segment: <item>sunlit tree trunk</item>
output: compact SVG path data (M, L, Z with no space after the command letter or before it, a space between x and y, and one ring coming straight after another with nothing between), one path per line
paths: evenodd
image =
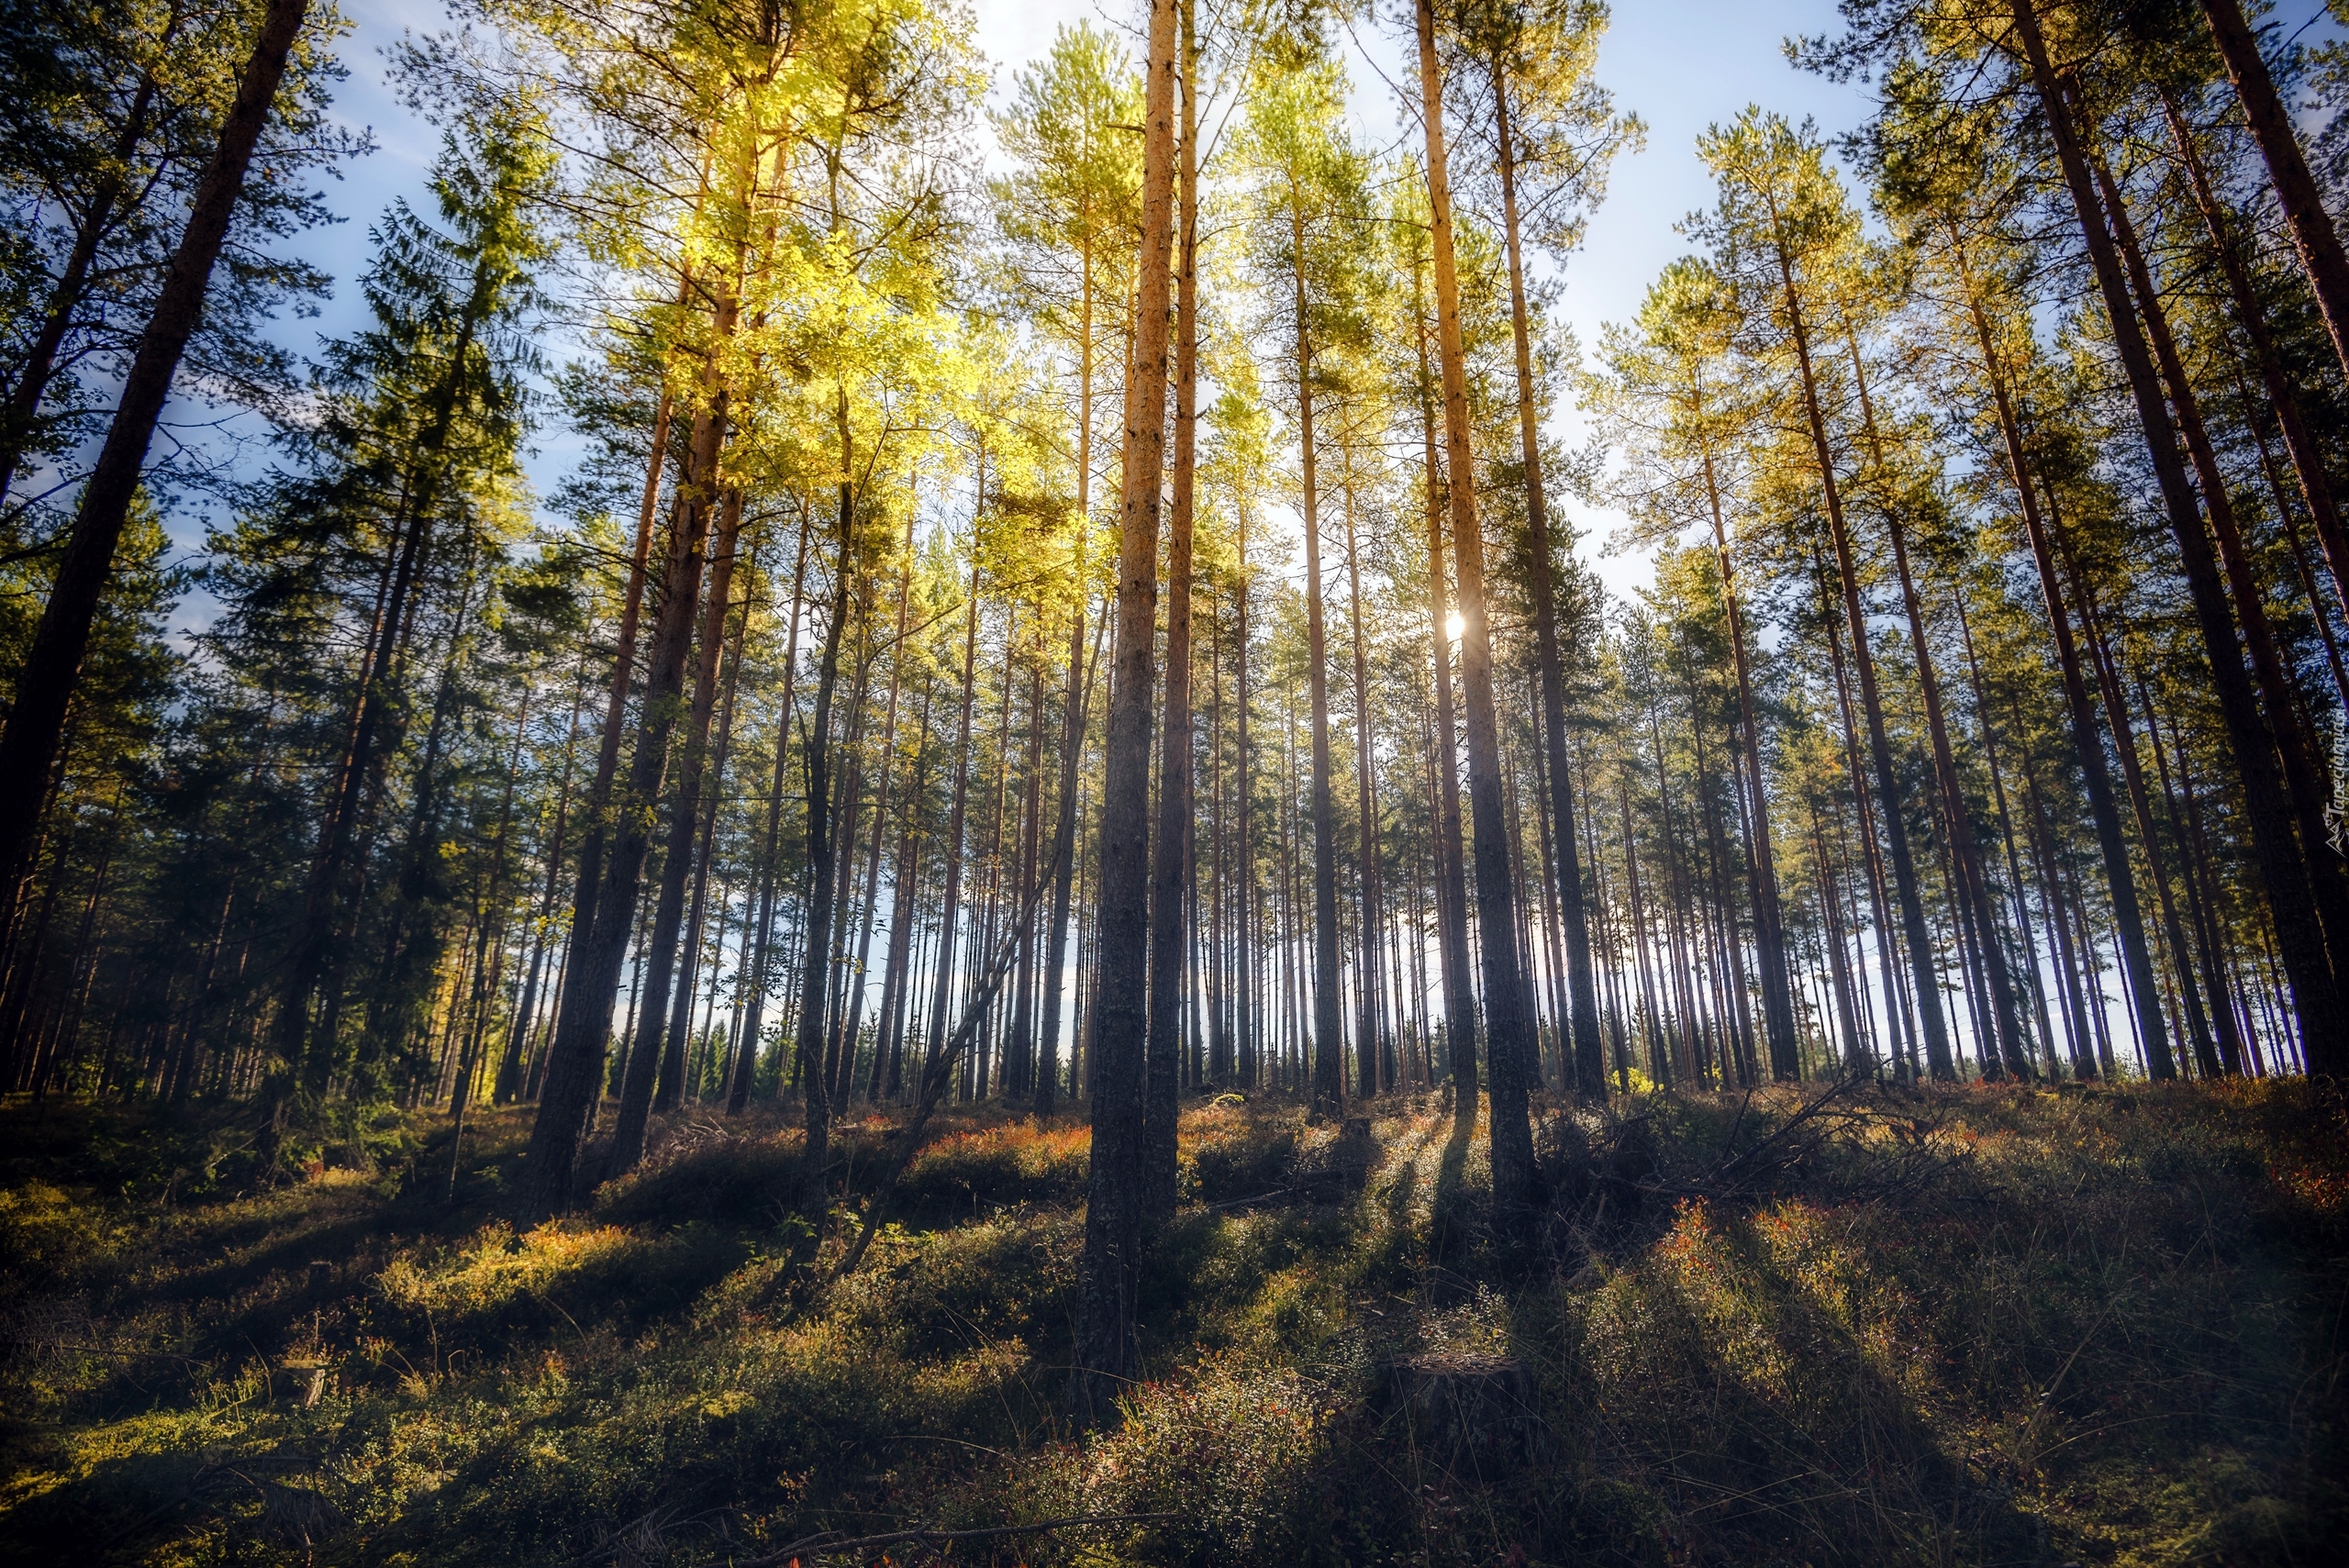
M1074 1354L1065 1406L1082 1427L1107 1423L1138 1367L1133 1319L1142 1207L1142 1097L1148 973L1151 756L1160 506L1164 467L1170 263L1173 242L1177 0L1151 0L1147 62L1141 226L1136 267L1138 296L1133 368L1126 387L1118 587L1118 624L1106 741L1099 854L1097 1040L1085 1246L1079 1272Z
M1166 544L1164 688L1156 840L1159 850L1152 870L1148 1047L1143 1125L1143 1191L1144 1211L1153 1218L1172 1215L1176 1199L1182 1006L1188 990L1185 917L1191 884L1189 850L1194 822L1192 676L1192 595L1197 333L1197 135L1192 0L1181 0L1178 237L1174 252L1175 312L1174 444ZM1310 517L1310 457L1308 453L1308 508Z
M1482 539L1474 491L1464 340L1461 317L1432 0L1417 0L1421 116L1425 129L1440 365L1442 375L1448 492L1462 631L1461 643L1484 988L1486 1055L1489 1067L1493 1188L1497 1204L1511 1208L1531 1198L1535 1181L1525 1066L1527 1041L1522 984L1517 956L1515 903L1509 875Z

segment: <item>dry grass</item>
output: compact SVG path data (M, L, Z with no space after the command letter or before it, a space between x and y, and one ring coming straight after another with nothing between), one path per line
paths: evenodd
M2276 1564L2328 1562L2344 1516L2342 1302L2349 1297L2349 1129L2331 1091L2282 1083L2036 1093L2015 1090L1635 1101L1544 1119L1553 1201L1534 1216L1494 1216L1481 1145L1460 1143L1439 1100L1383 1104L1366 1177L1294 1106L1200 1104L1183 1126L1184 1210L1155 1237L1141 1285L1148 1369L1118 1432L1080 1436L1060 1424L1085 1166L1085 1132L984 1109L944 1115L863 1268L826 1284L846 1226L811 1237L792 1201L799 1139L780 1114L670 1118L645 1166L570 1220L518 1229L499 1214L528 1125L495 1112L468 1135L453 1204L444 1129L380 1124L295 1183L240 1192L235 1122L96 1106L0 1107L0 1559L108 1563L718 1563L810 1534L1173 1512L1178 1520L991 1539L956 1560L1094 1562ZM1521 1452L1435 1447L1386 1399L1386 1369L1406 1358L1524 1368L1529 1434ZM877 1118L842 1129L838 1193L855 1205L891 1156L892 1126Z

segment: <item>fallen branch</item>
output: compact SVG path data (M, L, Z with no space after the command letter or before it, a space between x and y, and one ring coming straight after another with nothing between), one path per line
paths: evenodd
M866 1204L858 1236L832 1276L836 1280L853 1273L881 1227L897 1184L919 1151L923 1131L951 1083L955 1062L974 1041L986 1012L1016 961L1019 947L1018 933L1031 919L1069 848L1063 844L1036 883L1018 917L1008 925L1005 938L965 1007L952 1038L925 1062L913 1118L906 1128L893 1164Z
M1750 1092L1742 1103L1722 1158L1690 1183L1636 1184L1642 1192L1662 1196L1724 1195L1782 1170L1816 1148L1820 1140L1865 1116L1859 1111L1845 1108L1831 1125L1811 1126L1840 1098L1857 1090L1868 1081L1854 1075L1836 1081L1823 1093L1809 1100L1787 1121L1742 1151L1731 1151L1752 1098ZM1795 1138L1808 1127L1812 1136L1798 1146Z
M1074 1516L1031 1524L959 1529L922 1528L858 1538L834 1539L835 1532L823 1532L794 1542L766 1556L736 1562L731 1568L777 1568L803 1556L824 1556L896 1544L933 1544L1041 1533L1071 1528L1168 1522L1191 1517L1186 1514L1163 1512L1143 1514Z

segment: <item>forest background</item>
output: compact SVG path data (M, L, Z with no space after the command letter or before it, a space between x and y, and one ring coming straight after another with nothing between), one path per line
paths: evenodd
M1118 1531L1143 1556L1192 1553L1208 1517L1112 1481L1240 1462L1231 1538L1254 1553L1328 1534L1436 1552L1449 1508L1478 1552L2031 1554L2288 1560L2328 1529L2338 1369L2339 1073L2349 1062L2344 466L2349 272L2329 215L2349 173L2349 61L2331 11L2242 17L2233 1L1855 0L1793 18L1570 3L1151 5L1146 25L891 0L621 6L519 0L362 26L293 0L19 6L2 28L10 388L2 410L0 1106L21 1141L1 1201L15 1387L10 1508L109 1510L126 1551L176 1531L211 1552L439 1541L461 1517L534 1554L699 1558L960 1537L853 1530L930 1514L1010 1536ZM2168 1505L2116 1502L2117 1431L2144 1423ZM586 1434L620 1396L649 1396L630 1436L695 1457L632 1462ZM897 1442L977 1435L988 1463L877 1465ZM2105 1405L2039 1422L2084 1355ZM2213 1372L2165 1381L2154 1346L2190 1331ZM2069 1184L2065 1228L2008 1233ZM1831 1340L1858 1381L1796 1375Z

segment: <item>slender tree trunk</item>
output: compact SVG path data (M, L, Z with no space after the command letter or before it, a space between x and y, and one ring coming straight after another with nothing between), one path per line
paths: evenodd
M691 981L678 977L678 948L701 823L701 799L711 725L717 706L733 571L740 539L741 497L739 490L727 491L707 556L707 584L701 612L693 688L667 826L662 873L651 930L649 955L633 1047L628 1059L619 1109L605 1169L607 1179L630 1172L641 1160L649 1116L661 1087L673 1101L675 1088L662 1084L663 1059L675 1054L682 1067L683 1039L669 1040L674 989L689 998Z
M2320 921L2332 953L2349 952L2349 865L2329 841L2331 830L2325 816L2331 791L2281 656L2266 605L2261 576L2245 545L2223 473L2201 416L2199 398L2186 374L2160 298L2121 193L2099 154L2089 159L2112 223L2112 236L2137 296L2137 306L2196 473L2253 671L2280 760Z
M1960 241L1953 229L1951 241L1967 295L1967 307L1983 357L2026 532L2037 569L2066 699L2075 753L2082 770L2114 916L2127 984L2131 988L2154 1077L2175 1076L2168 1032L2101 739L2098 734L2068 610L2065 604L2049 528L2032 484L2023 438L1980 298Z
M2193 491L2178 457L2176 435L2093 180L2047 51L2032 0L2011 0L2017 30L2103 299L2172 530L2179 548L2190 597L2243 784L2256 853L2314 1072L2333 1073L2349 1061L2349 1036L2340 1014L2337 983L2277 763L2275 746L2242 662L2232 616ZM2208 0L2232 11L2231 0Z
M1164 466L1170 268L1173 231L1177 0L1151 0L1134 365L1126 388L1116 647L1107 735L1100 850L1096 1071L1085 1242L1077 1287L1077 1321L1066 1407L1079 1426L1097 1426L1114 1418L1115 1402L1139 1369L1133 1324L1142 1203L1142 1087L1148 973L1150 833L1149 795L1160 503Z
M830 783L832 712L841 646L854 605L854 495L846 441L845 392L841 393L842 473L838 499L837 547L830 617L817 671L817 693L805 748L807 787L806 848L810 877L802 953L801 1000L795 1038L794 1065L805 1102L800 1202L805 1214L819 1224L825 1211L831 1106L824 1065L835 873Z
M790 728L795 711L793 695L806 570L813 528L811 515L803 506L791 594L791 606L783 651L783 676L777 711L775 758L756 874L756 906L748 1009L734 1054L734 1067L727 1101L728 1115L740 1115L748 1106L757 1069L760 1034L769 984L774 907L779 877L777 867L782 841L782 809L788 773Z
M707 797L700 816L692 885L681 935L675 993L653 1106L656 1114L673 1110L685 1088L686 1051L690 1039L691 1002L703 948L702 934L707 911L707 889L720 815L725 802L724 783L733 733L738 686L753 605L746 596L735 632L715 728L714 744L701 794ZM722 961L727 906L725 887L721 886L719 936L712 951ZM712 962L712 984L714 988L719 964Z
M1934 961L1906 824L1903 795L1887 736L1854 555L1813 365L1809 332L1784 239L1776 247L1776 259L1803 393L1808 426L1820 472L1822 494L1841 586L1845 618L1854 641L1853 653L1912 972L1929 1071L1938 1080L1954 1076L1948 1030L1936 984Z
M1800 1065L1786 956L1784 917L1778 891L1758 717L1741 604L1711 452L1704 454L1703 472L1721 581L1726 620L1740 704L1738 785L1749 795L1752 826L1749 862L1765 1030L1775 1079L1799 1076Z
M1960 899L1978 940L1978 955L1987 977L1991 1029L2004 1070L2025 1081L2032 1076L2031 1054L2021 1029L2012 981L1996 923L1994 902L1950 741L1939 682L1909 559L1905 527L1896 497L1887 494L1881 511L1891 545L1913 648L1931 746L1950 832L1950 850ZM1855 334L1850 336L1849 346L1865 427L1879 473L1884 472L1885 461Z
M1536 1182L1526 1083L1526 1029L1515 939L1517 922L1508 872L1482 539L1474 491L1464 332L1461 319L1432 0L1417 0L1421 112L1425 128L1441 367L1442 374L1453 544L1459 582L1463 678L1467 711L1467 738L1490 1085L1492 1186L1497 1203L1510 1208L1531 1198Z
M1419 280L1415 272L1415 317L1421 325L1417 335L1420 374L1424 483L1428 513L1429 608L1434 689L1437 873L1440 969L1445 1001L1445 1026L1454 1095L1454 1114L1463 1137L1473 1131L1478 1100L1477 1017L1467 938L1464 857L1458 795L1458 751L1450 651L1450 593L1445 573L1442 522L1447 484L1440 465L1435 432L1435 402L1439 387L1429 362L1424 304L1418 296Z
M1377 934L1381 921L1379 825L1374 769L1375 744L1369 705L1369 671L1363 621L1353 468L1353 444L1349 431L1344 447L1343 512L1354 701L1355 762L1360 864L1359 905L1361 939L1357 952L1361 992L1356 1022L1357 1075L1360 1094L1367 1099L1382 1088L1379 1072L1378 1000L1384 983Z
M613 1006L636 917L640 882L684 683L704 562L703 547L717 459L728 419L726 392L713 363L706 376L707 401L695 415L685 484L679 486L669 531L662 597L655 616L629 777L616 797L594 800L595 826L582 852L581 881L600 880L598 890L578 895L578 907L590 924L575 929L539 1108L526 1160L521 1198L527 1213L559 1213L571 1204L579 1139L604 1086ZM625 706L633 625L626 618L608 712L617 715ZM607 725L603 753L617 761L619 739L617 727ZM721 338L732 326L730 306L722 302L718 328ZM659 450L657 445L647 494L658 484Z
M188 340L199 321L211 272L228 234L250 162L307 11L307 0L269 0L211 159L197 183L185 223L153 310L125 378L117 413L88 481L16 686L16 700L0 732L0 888L14 894L39 834L40 812L100 601L111 578L114 554L137 490L148 449Z
M1301 195L1293 183L1289 194L1293 269L1294 350L1302 483L1301 511L1305 547L1310 778L1314 917L1312 1095L1317 1112L1342 1115L1344 1035L1335 871L1335 811L1330 782L1324 595L1321 570L1312 373L1315 352L1309 325L1305 273L1306 240Z
M2171 92L2161 88L2162 100L2193 198L2209 231L2212 248L2250 345L2270 407L2276 414L2297 479L2333 576L2336 601L2349 614L2349 532L2345 532L2323 456L2307 425L2297 391L2277 353L2266 314L2232 223L2210 189L2199 150Z
M2140 679L2140 693L2158 773L2186 884L2200 960L2210 994L2221 1051L2230 1072L2245 1072L2246 1057L2235 1018L2219 932L2208 908L2194 840L2188 835L2189 813L2181 812L2161 737L2159 717L2149 690Z
M2203 8L2254 140L2266 163L2298 251L2344 373L2349 373L2349 261L2299 144L2288 110L2278 93L2238 0L2203 0Z
M1542 735L1559 861L1556 883L1562 911L1571 1008L1574 1080L1576 1091L1585 1099L1603 1100L1607 1094L1605 1058L1598 1029L1588 931L1565 755L1564 689L1559 624L1543 482L1520 246L1515 143L1509 122L1509 83L1497 60L1492 72L1515 355L1517 405L1525 477L1529 560L1542 720ZM1773 971L1771 954L1779 954L1774 910L1766 917L1771 922L1765 963L1765 1000L1771 1020L1774 1063L1778 1060L1781 1034L1791 1061L1792 1017L1781 953Z
M1176 283L1174 443L1167 534L1164 690L1156 835L1159 851L1152 869L1148 1043L1142 1140L1142 1205L1152 1219L1173 1215L1177 1196L1177 1132L1180 1067L1179 1006L1187 990L1183 919L1190 881L1188 847L1195 816L1193 765L1194 725L1191 698L1194 479L1197 338L1197 236L1198 210L1193 0L1181 0L1179 235L1173 257Z

